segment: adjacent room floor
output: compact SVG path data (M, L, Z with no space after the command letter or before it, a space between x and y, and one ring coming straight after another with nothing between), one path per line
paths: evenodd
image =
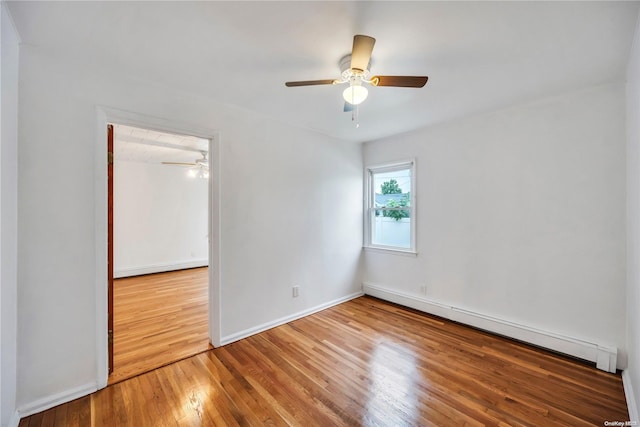
M208 267L190 269L117 279L114 282L114 371L109 377L109 385L117 382L196 354L209 349L208 324Z
M49 425L80 426L270 425L313 426L456 426L460 425L567 426L603 426L604 422L629 420L620 376L597 370L591 365L369 297L362 297L217 349L211 350L110 386L91 395L21 420L20 427Z

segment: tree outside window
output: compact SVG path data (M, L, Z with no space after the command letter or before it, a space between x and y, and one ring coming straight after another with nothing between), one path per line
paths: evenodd
M384 206L386 208L409 208L409 194L407 193L403 194L403 191L400 187L396 179L390 179L390 180L382 183L381 188L381 194L385 195L396 194L402 194L402 196L398 198L388 198ZM409 210L384 210L382 213L384 217L392 218L399 222L403 218L409 218ZM379 216L379 211L377 211L375 215Z

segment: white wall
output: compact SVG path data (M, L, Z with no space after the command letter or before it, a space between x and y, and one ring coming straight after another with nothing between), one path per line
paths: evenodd
M616 346L619 350L618 367L625 367L625 171L624 94L622 84L610 84L456 121L366 144L364 148L365 164L375 164L415 157L417 166L417 258L372 252L365 254L365 282L414 295L425 285L429 300L548 332L589 342Z
M0 112L0 426L7 426L10 422L15 423L14 416L16 405L17 302L17 193L18 107L18 50L19 38L5 4L0 3L0 16L1 43L0 82L1 103Z
M627 133L627 280L626 296L627 308L627 317L626 321L628 353L628 368L624 375L627 398L631 418L638 421L638 415L637 411L640 406L640 345L640 189L640 29L640 15L627 71L626 103Z
M63 64L30 46L21 49L20 66L19 210L18 381L18 406L34 407L59 393L65 397L75 390L84 390L96 385L96 359L95 278L94 155L99 147L95 147L96 104L219 130L221 142L221 276L222 336L227 336L360 291L360 262L362 234L362 158L360 146L275 122L269 118L147 82L118 77L117 73L82 69L74 64ZM300 285L300 297L292 298L291 285Z
M140 162L116 160L114 166L114 277L122 277L208 265L208 184L207 180L187 176L185 168ZM118 150L116 142L116 155Z

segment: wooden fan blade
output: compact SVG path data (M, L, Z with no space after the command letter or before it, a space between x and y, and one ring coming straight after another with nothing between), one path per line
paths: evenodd
M315 85L325 85L334 84L335 80L333 79L328 79L326 80L301 81L287 82L284 84L288 87L308 86Z
M178 162L161 162L161 164L170 165L176 165L191 166L195 166L196 164L196 163Z
M349 112L353 111L355 107L354 105L347 102L345 102L343 111L345 112Z
M351 57L351 68L363 71L367 70L375 42L375 38L364 35L355 35L354 38Z
M375 76L371 78L372 82L372 85L377 86L405 87L415 88L419 88L423 87L427 83L428 77L426 76Z

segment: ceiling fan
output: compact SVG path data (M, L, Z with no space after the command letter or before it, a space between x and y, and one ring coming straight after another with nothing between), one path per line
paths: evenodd
M370 76L369 68L372 51L376 40L372 37L364 35L355 35L351 54L347 55L340 60L341 78L335 79L285 82L286 87L293 87L319 85L325 85L350 84L343 92L345 103L344 111L352 111L354 107L363 102L368 97L368 90L363 84L382 87L395 87L418 88L424 87L428 80L428 76L386 76L378 75Z
M193 162L160 162L165 165L189 166L188 175L192 177L199 177L205 179L209 177L209 164L207 156L209 152L205 151L200 151L202 158L198 159Z

